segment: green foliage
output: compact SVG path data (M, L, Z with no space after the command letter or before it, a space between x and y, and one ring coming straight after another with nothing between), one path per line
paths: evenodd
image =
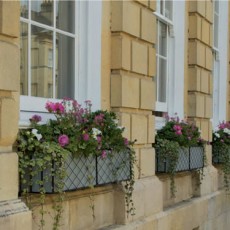
M165 159L168 159L169 163L168 171L167 171L170 175L170 186L171 196L174 197L175 197L176 190L174 177L176 172L175 171L178 160L178 157L180 146L178 143L179 142L172 141L165 139L161 139L157 138L156 141L155 148L159 158L159 161L165 161Z
M217 142L212 145L213 151L212 149L212 153L214 158L218 159L221 164L221 168L224 174L224 183L226 191L229 191L230 189L230 153L230 147L228 144L224 143L217 143Z
M192 123L189 123L184 120L181 120L177 117L167 117L165 125L161 129L157 131L156 140L154 146L156 150L157 155L160 162L168 161L169 165L167 171L170 175L170 185L171 197L175 197L176 190L175 186L175 182L174 178L176 173L176 169L179 157L179 152L180 148L184 148L196 146L203 146L206 142L201 138L199 129ZM199 172L203 172L200 169Z
M38 224L41 230L45 226L44 215L47 213L43 210L46 199L46 188L45 184L50 181L51 176L55 178L55 182L54 191L57 195L53 206L54 210L53 223L53 230L59 229L63 211L62 204L64 197L64 179L66 176L65 161L69 154L75 157L83 156L87 157L91 156L96 157L106 158L109 151L114 153L109 155L110 157L121 152L126 152L130 154L131 164L131 179L126 181L125 192L126 197L127 213L134 214L134 206L132 197L134 182L134 172L135 154L132 147L134 142L129 141L121 135L125 129L118 126L116 114L112 112L100 110L91 113L91 103L86 100L86 105L83 109L75 100L65 99L60 103L47 102L46 108L55 118L50 119L45 123L41 124L41 116L35 115L30 119L31 125L29 128L20 130L17 138L19 162L20 181L23 188L23 195L25 196L28 206L31 207L31 194L29 194L30 188L34 183L40 187L40 220ZM92 194L90 197L92 211L94 217L94 199ZM49 173L41 179L40 176L41 172L47 172ZM123 167L121 165L115 170L119 170Z
M157 135L159 139L165 139L176 142L181 146L187 147L194 146L203 145L205 141L201 139L199 129L193 123L189 123L184 120L179 121L179 118L169 118L166 123L164 127L161 128L163 129L158 130Z
M212 148L213 159L218 159L221 164L221 168L224 174L224 182L226 191L229 191L230 189L230 184L229 186L230 180L230 122L226 122L222 121L218 126L218 128L214 133L213 131Z

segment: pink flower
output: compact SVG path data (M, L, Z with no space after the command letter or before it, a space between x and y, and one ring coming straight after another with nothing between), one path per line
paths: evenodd
M60 114L64 112L65 109L62 103L56 102L58 103L48 102L47 102L45 107L50 113L52 112L56 113L55 112Z
M129 144L129 142L127 138L124 138L124 144L127 145Z
M31 122L33 122L37 123L41 121L42 120L41 116L37 115L33 115L30 119Z
M54 112L55 110L55 103L51 102L48 101L45 106L46 109L50 112Z
M105 150L103 150L101 154L101 158L104 159L105 158L107 154Z
M84 141L88 141L89 139L89 134L85 133L82 135L82 137Z
M63 134L64 135L60 135L58 139L58 141L61 147L62 146L63 147L69 144L69 137L67 135Z
M183 128L179 125L174 125L173 128L175 131L181 131L182 129Z
M55 106L56 112L58 112L63 113L65 109L62 103L56 103Z
M102 139L102 137L98 135L97 138L97 142L100 143L101 143Z
M182 134L181 130L177 130L175 133L177 134L175 135L182 135Z
M219 140L223 143L224 143L224 140L223 139Z

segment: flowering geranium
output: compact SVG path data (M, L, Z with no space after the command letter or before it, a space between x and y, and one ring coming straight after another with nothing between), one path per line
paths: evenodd
M223 144L230 145L230 122L223 122L225 121L221 122L218 126L218 129L213 132L213 136L212 145L221 145Z
M157 131L157 135L156 138L159 139L167 139L167 140L176 142L181 146L187 147L192 146L203 145L205 141L201 138L201 134L199 128L195 126L195 124L194 123L190 123L184 120L180 120L179 117L168 117L167 115L165 124L161 129Z
M202 173L203 162L205 157L203 154L203 146L206 142L201 138L201 134L199 128L195 126L195 124L188 122L184 120L180 120L179 117L170 117L166 116L166 122L164 126L159 130L157 132L155 145L154 146L156 150L156 156L157 168L156 166L158 172L166 172L171 174L170 179L170 188L172 197L174 197L176 191L174 177L175 173L179 171L190 170L193 166L190 155L195 154L201 162L196 169ZM183 161L188 162L183 165ZM191 151L196 148L195 152ZM187 158L187 161L183 160Z
M116 121L117 121L115 113L106 111L99 110L94 112L91 111L92 104L89 100L85 101L85 106L83 107L75 100L69 99L65 99L60 102L54 102L48 101L45 107L49 113L53 114L57 118L48 120L46 124L42 124L38 123L43 119L38 115L33 115L30 120L32 129L31 132L32 137L34 137L41 143L52 143L62 148L75 155L82 154L86 156L91 155L95 155L104 157L108 155L104 151L113 151L117 152L128 149L131 143L127 139L122 136L124 129L119 127ZM21 130L22 137L25 130ZM25 131L29 133L29 130Z

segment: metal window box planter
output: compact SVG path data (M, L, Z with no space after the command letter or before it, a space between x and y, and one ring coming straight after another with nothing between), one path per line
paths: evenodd
M179 156L175 171L176 172L189 171L202 168L204 167L204 148L202 147L189 147L187 148L181 148L179 151ZM162 159L159 152L156 152L156 172L161 173L168 173L169 171L169 164L170 162L169 158L166 158Z
M226 161L229 162L230 162L230 147L229 147L227 152L229 153L227 154L225 154L223 155L218 147L213 147L212 152L212 162L215 164L222 164L226 162Z
M66 159L65 168L66 166L66 176L64 180L64 191L72 191L83 188L86 188L90 186L94 186L117 182L130 179L130 168L131 164L130 159L130 154L126 152L114 153L110 152L104 159L99 156L98 157L94 156L85 157L85 156L76 157L70 156ZM35 182L39 180L43 181L43 178L49 178L45 182L43 186L47 194L48 193L55 193L56 189L56 178L51 175L51 169L48 169L41 172L32 178L32 185L27 188L30 192L38 193L41 187L42 186ZM20 192L27 186L20 184ZM28 168L28 175L30 175L30 172ZM26 178L29 180L29 176Z

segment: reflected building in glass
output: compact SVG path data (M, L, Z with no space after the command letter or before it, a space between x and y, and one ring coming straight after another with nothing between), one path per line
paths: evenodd
M75 54L74 7L74 2L70 1L33 1L29 3L25 1L21 3L21 72L20 83L21 95L33 96L47 98L53 98L74 97L74 84L75 66L74 68ZM56 12L54 18L54 7Z

